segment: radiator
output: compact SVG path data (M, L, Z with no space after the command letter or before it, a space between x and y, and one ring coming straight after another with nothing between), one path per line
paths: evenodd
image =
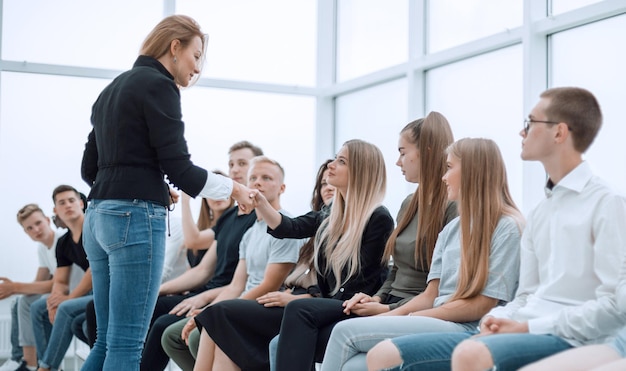
M0 358L4 359L10 357L11 353L11 344L10 340L11 330L11 319L10 315L0 315Z

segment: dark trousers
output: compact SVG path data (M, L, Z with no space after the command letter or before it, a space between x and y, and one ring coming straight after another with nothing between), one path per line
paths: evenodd
M321 362L333 327L339 322L357 316L343 313L343 300L320 298L294 300L286 306L282 320L277 352L277 371L302 370L312 370L316 361Z
M96 322L96 318L94 302L92 299L87 305L85 314L86 332L86 336L87 340L86 342L92 349L96 340L96 328L97 330Z
M153 371L164 370L170 360L161 345L161 337L166 328L170 325L178 321L183 317L168 314L175 306L186 298L196 294L188 294L186 295L176 295L162 296L157 299L157 303L151 320L151 324L145 342L140 365L140 370Z

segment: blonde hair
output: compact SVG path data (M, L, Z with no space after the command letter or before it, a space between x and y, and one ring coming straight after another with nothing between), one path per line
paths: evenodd
M332 271L336 283L330 295L335 294L346 281L360 270L360 252L363 233L372 214L382 203L386 188L386 170L383 156L380 150L373 144L360 140L351 140L344 143L343 147L347 148L348 183L345 198L340 192L336 192L334 200L329 217L322 222L316 234L315 241L315 267L319 273L319 253L322 248L325 259L325 273ZM342 280L342 274L345 270L346 274Z
M158 59L165 55L169 52L172 41L179 40L182 48L187 48L195 37L199 37L202 41L202 54L197 66L200 71L200 73L195 74L189 86L194 84L200 76L203 67L206 54L206 49L208 40L208 36L202 32L198 23L191 17L184 15L171 15L160 21L147 36L142 45L140 52L141 55L149 56Z
M498 146L493 140L480 138L465 138L454 143L449 147L447 152L461 161L461 178L459 194L457 205L459 210L461 231L461 259L457 289L450 300L465 299L474 297L480 294L487 284L489 272L489 259L493 234L500 219L504 215L510 216L516 220L521 231L523 227L524 219L514 202L509 191L505 165Z
M266 156L262 155L263 156L259 156L253 157L250 161L250 163L248 172L250 173L250 171L256 164L261 163L265 163L270 164L276 166L279 170L281 178L280 181L284 183L285 172L282 166L276 161Z
M431 112L423 119L418 119L406 125L400 133L420 150L420 177L419 186L413 195L406 210L400 218L399 222L386 243L383 261L388 261L394 250L397 237L410 224L414 217L418 214L415 254L416 268L418 264L423 269L429 269L435 244L439 233L446 223L447 193L445 188L441 183L441 179L446 171L446 149L453 141L453 134L447 119L441 114L437 112ZM418 213L418 205L420 209Z
M36 204L32 203L26 205L20 209L17 213L17 220L20 225L35 212L40 212L44 217L46 216L42 209Z

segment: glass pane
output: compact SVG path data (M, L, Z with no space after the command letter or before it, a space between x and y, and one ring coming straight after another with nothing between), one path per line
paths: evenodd
M30 281L37 268L36 250L34 244L15 221L16 211L27 203L36 202L48 216L52 216L53 204L51 198L52 190L59 184L69 184L88 194L89 188L81 178L80 171L83 150L90 128L91 107L108 80L12 73L1 73L0 156L0 172L6 181L0 182L0 191L3 196L3 236L6 246L20 247L19 255L12 259L3 257L1 264L12 262L12 266L2 266L3 275L19 281ZM26 259L24 255L32 252L32 259ZM61 94L59 88L63 86ZM8 252L13 249L4 249Z
M621 163L626 156L626 148L623 143L623 139L626 134L626 108L623 98L626 94L626 75L623 70L626 63L626 50L615 46L623 44L623 32L626 28L626 14L555 34L551 37L552 73L551 78L552 86L578 86L590 90L598 100L603 110L603 125L597 137L585 156L590 162L595 173L607 181L616 189L626 195L626 174Z
M572 10L586 6L600 1L602 0L552 0L552 15L556 15Z
M286 173L285 182L287 188L281 199L282 206L295 216L310 211L311 193L313 189L318 166L314 163L315 145L315 98L274 94L205 88L199 86L183 91L182 97L186 136L192 159L195 163L208 169L219 169L228 172L228 148L237 141L248 140L262 148L267 156L278 161L283 167Z
M520 158L521 140L519 133L522 127L523 114L522 57L522 46L514 46L428 71L427 76L427 109L440 112L447 117L452 127L455 140L465 137L482 137L493 139L498 145L506 163L509 185L514 199L520 208L522 207L522 162Z
M196 0L178 0L176 12L193 16L201 25L204 31L209 34L207 62L202 76L226 79L246 80L284 84L313 86L315 82L317 4L315 0L268 0L264 1L246 0L214 1Z
M432 53L456 46L505 31L523 25L523 0L517 0L429 0L428 5L428 52Z
M336 135L335 146L336 152L345 141L352 139L361 139L373 143L379 147L385 158L387 174L387 190L384 204L395 217L404 198L415 190L416 185L407 183L395 163L398 157L398 144L399 132L408 122L406 113L408 109L406 78L391 82L338 97L336 101Z
M406 62L408 58L408 0L383 1L373 0L339 0L338 4L337 41L337 81L343 81L394 65Z
M111 0L104 2L96 2L77 0L59 0L55 1L37 0L8 0L3 2L2 57L7 60L115 69L129 69L137 57L142 42L152 28L162 19L163 13L162 1L144 0L131 1L121 0Z

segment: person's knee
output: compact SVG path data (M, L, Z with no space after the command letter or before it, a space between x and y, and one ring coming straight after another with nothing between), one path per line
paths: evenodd
M168 351L172 349L176 349L181 347L185 345L185 341L181 338L181 332L182 328L174 324L167 327L163 333L161 337L161 344L163 349L169 354Z
M378 370L385 369L397 366L402 363L402 359L398 349L391 340L385 340L374 346L367 354L366 358L368 370Z
M189 350L193 357L196 358L198 353L200 337L200 331L196 328L190 332L188 339L188 344Z
M484 370L493 367L493 359L488 347L483 342L472 340L465 340L458 345L454 350L452 354L452 368L456 370Z

